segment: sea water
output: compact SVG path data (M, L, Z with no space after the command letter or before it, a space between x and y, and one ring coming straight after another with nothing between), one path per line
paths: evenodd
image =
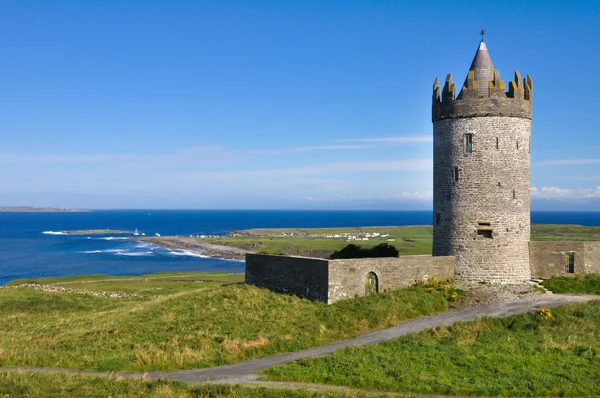
M194 271L217 272L244 272L244 263L240 261L210 258L199 252L171 249L144 242L125 240L133 234L119 235L67 235L64 231L105 229L135 231L151 236L157 233L163 236L172 235L225 235L228 231L255 228L302 228L412 225L431 225L431 211L283 211L261 210L112 210L75 213L0 213L0 285L15 279L84 274L137 275L158 272L179 272ZM532 212L532 223L543 223L591 225L600 225L600 212Z

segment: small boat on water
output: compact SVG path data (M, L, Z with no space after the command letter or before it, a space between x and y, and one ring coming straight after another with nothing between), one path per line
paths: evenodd
M139 236L140 235L138 231L138 229L135 229L134 233L132 234L135 236Z

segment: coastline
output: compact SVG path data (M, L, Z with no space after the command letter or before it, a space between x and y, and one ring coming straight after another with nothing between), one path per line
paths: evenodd
M165 247L175 249L199 251L204 255L215 258L238 260L245 261L245 253L252 253L252 251L245 250L240 248L222 245L217 245L201 242L199 242L196 238L171 236L166 236L162 237L143 237L129 238L128 240L138 241L151 243Z
M5 213L87 213L91 212L90 210L82 209L59 208L47 207L41 208L43 207L19 206L0 206L0 212Z

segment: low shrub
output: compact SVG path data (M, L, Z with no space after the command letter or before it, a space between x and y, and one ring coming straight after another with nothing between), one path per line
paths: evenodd
M357 245L353 244L348 245L342 249L333 253L330 257L332 259L340 259L363 258L388 257L399 257L399 250L393 246L386 243L382 243L370 248L361 247Z

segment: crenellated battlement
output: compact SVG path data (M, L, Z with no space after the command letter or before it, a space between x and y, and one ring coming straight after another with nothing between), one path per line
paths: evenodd
M470 70L460 93L456 96L456 86L452 81L452 75L448 74L443 87L440 91L439 81L436 77L433 87L432 121L483 116L506 116L532 119L532 80L529 75L522 79L520 73L516 70L514 81L509 82L507 92L504 81L500 79L500 74L499 70L494 70L492 82L481 82L475 79L475 72ZM487 95L481 95L480 84L488 84Z

